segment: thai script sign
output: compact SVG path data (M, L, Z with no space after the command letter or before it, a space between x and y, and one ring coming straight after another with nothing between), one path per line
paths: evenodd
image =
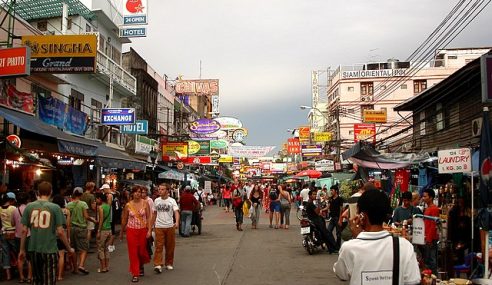
M164 161L183 160L184 158L185 160L188 155L188 142L168 142L162 146L162 155L163 153L162 160Z
M320 171L335 171L334 162L333 160L320 160L315 162L315 170Z
M442 150L438 151L438 171L441 175L441 173L458 173L471 172L471 152L469 148L462 148L460 149Z
M210 156L190 156L185 159L182 161L186 164L209 164L213 161L212 160Z
M288 141L287 152L290 154L297 154L301 153L301 147L300 142L298 138L289 138Z
M151 139L144 136L137 135L136 137L135 148L135 153L140 154L148 155L154 148L154 146L156 143L156 141Z
M332 139L332 133L330 132L314 132L314 141L317 142L324 142L331 141Z
M305 142L310 140L311 133L310 132L310 127L300 127L298 128L299 132L299 139L301 142Z
M189 125L189 130L194 133L201 134L209 134L213 133L217 131L221 128L221 125L217 121L205 118L204 118L193 121Z
M31 72L62 73L93 73L96 71L97 41L97 36L94 34L86 34L84 35L40 35L22 36L22 44L31 48Z
M206 95L210 96L219 94L219 79L205 79L203 80L180 80L176 83L175 90L176 88L176 93L180 94L199 95Z
M341 76L342 79L369 78L380 77L401 77L406 75L406 69L383 69L381 70L368 70L346 71L342 71Z
M134 124L122 125L120 129L120 133L125 134L148 134L148 121L146 120L137 120Z
M302 155L306 157L311 157L318 156L322 155L323 150L321 145L302 145L301 148Z
M188 153L191 154L195 154L200 151L200 144L198 142L191 140L189 140L188 143Z
M13 76L21 76L30 74L30 49L27 47L17 47L15 48L10 48L0 49L0 77Z
M101 111L101 124L106 125L115 125L134 124L135 122L135 109L133 108L103 108Z
M367 109L363 110L363 122L366 123L386 123L387 121L387 111L386 109L378 110L370 110Z
M265 156L276 147L274 146L229 146L228 150L228 154L235 157L256 158L262 157Z
M374 143L376 142L376 138L375 133L376 135L376 129L375 124L354 124L354 142L359 142L357 141L371 139L372 136L372 142Z
M228 155L221 155L219 158L218 162L221 163L233 163L233 157Z
M210 148L215 149L226 149L228 145L228 142L225 140L221 139L219 140L211 140L210 143Z
M217 117L219 118L214 118L215 121L219 122L221 126L221 130L228 130L242 128L243 126L242 122L239 119L231 117Z

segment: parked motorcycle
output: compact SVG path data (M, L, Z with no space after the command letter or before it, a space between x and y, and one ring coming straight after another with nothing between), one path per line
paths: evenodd
M307 251L311 255L315 253L319 248L323 249L325 248L323 240L321 238L321 234L314 224L308 219L307 215L303 206L300 206L298 210L297 216L300 221L301 228L302 242L303 246Z

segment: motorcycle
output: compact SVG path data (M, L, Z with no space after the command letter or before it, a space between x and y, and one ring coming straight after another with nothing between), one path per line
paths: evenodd
M309 254L310 255L314 254L316 250L325 248L323 240L321 238L321 234L314 224L309 219L306 214L304 206L300 206L298 210L297 216L300 221L302 240L302 244Z

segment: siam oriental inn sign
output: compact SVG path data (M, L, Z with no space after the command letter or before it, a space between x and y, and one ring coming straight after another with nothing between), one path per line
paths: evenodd
M387 77L399 77L406 76L406 69L384 69L380 70L366 70L346 71L342 71L341 74L341 79L345 79L366 78Z

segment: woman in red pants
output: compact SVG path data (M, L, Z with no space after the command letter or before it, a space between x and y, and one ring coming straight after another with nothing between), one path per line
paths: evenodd
M141 199L141 191L148 191L143 187L136 185L132 187L131 192L133 199L126 204L123 211L120 236L121 241L123 238L123 233L126 228L127 236L128 253L130 262L130 272L132 275L132 282L139 282L139 277L144 275L143 265L150 262L150 258L147 249L147 238L151 236L151 214L148 203Z

